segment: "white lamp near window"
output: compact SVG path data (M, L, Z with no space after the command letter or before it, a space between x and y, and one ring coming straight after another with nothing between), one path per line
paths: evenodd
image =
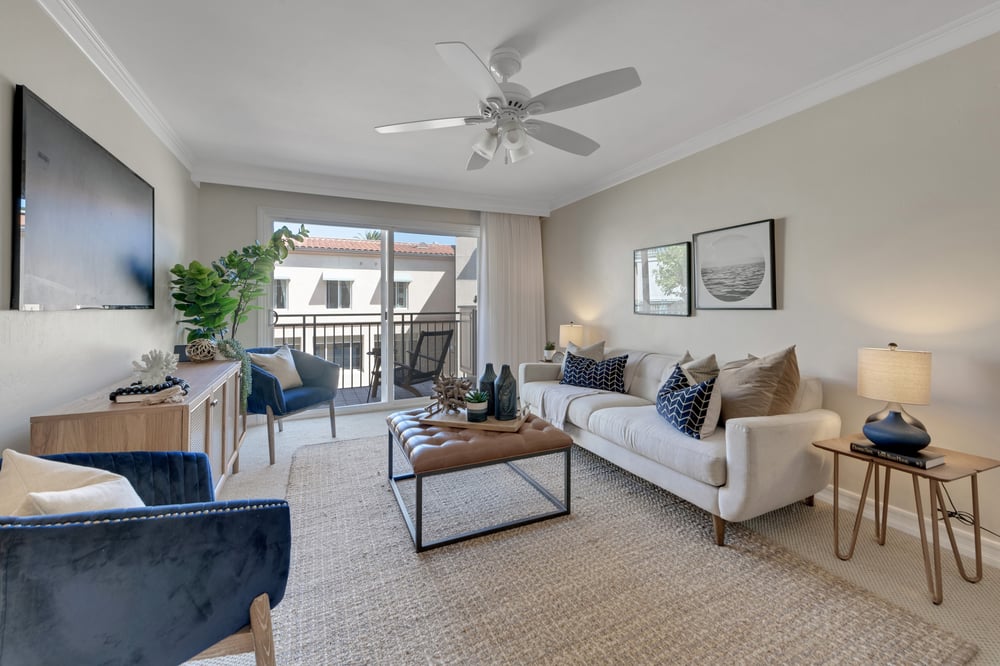
M887 401L886 406L880 411L869 416L862 431L873 444L882 448L904 452L914 452L930 444L931 439L923 424L904 410L902 404L927 405L930 400L931 354L924 351L899 350L895 343L889 343L888 348L861 348L858 353L857 392L864 397Z

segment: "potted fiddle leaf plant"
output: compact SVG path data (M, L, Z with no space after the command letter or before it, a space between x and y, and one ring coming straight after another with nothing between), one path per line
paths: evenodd
M250 390L251 375L249 357L236 337L238 326L248 320L248 312L264 309L257 302L265 293L265 285L270 282L275 265L284 261L292 249L309 234L303 225L296 234L284 226L274 232L267 242L254 244L232 251L206 266L195 260L187 266L178 263L171 269L174 305L184 316L178 323L186 324L188 346L184 351L190 360L210 360L217 351L227 358L240 361L243 368L241 387L241 402L245 406Z
M485 422L488 416L487 411L489 395L485 391L477 390L468 392L465 396L465 402L468 422Z

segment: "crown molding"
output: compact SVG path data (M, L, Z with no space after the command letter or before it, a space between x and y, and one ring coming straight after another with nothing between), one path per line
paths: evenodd
M1000 1L991 5L764 106L740 118L693 137L657 154L583 186L555 196L553 200L512 200L508 197L485 195L358 179L330 177L317 174L239 166L197 165L190 150L152 103L72 0L36 0L123 97L150 129L191 173L193 181L392 202L418 205L547 216L555 208L563 207L856 89L1000 31Z
M193 161L191 152L180 137L167 122L126 69L99 35L73 0L35 0L87 57L133 109L154 134L190 172Z
M273 190L434 207L543 216L547 216L552 209L548 201L487 195L478 193L429 188L429 187L356 179L304 172L240 165L217 165L199 163L190 174L195 184L206 183Z
M1000 2L995 2L987 7L961 18L838 73L776 100L739 118L684 141L666 150L582 187L551 203L554 209L568 205L687 157L842 95L993 34L1000 32Z

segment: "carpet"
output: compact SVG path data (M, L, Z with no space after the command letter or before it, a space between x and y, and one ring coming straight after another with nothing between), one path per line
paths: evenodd
M292 569L284 601L273 611L276 646L279 664L708 664L962 664L974 657L977 647L822 570L737 524L727 529L727 547L715 547L708 514L576 447L573 452L572 515L416 554L386 478L385 437L303 446L292 460L288 490L293 526ZM537 498L518 476L499 466L433 478L425 486L429 539L461 525L494 520L497 514L537 511ZM561 494L561 456L526 461L528 471Z

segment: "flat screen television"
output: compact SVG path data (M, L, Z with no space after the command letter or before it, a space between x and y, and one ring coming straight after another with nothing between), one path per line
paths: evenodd
M13 220L11 309L37 311L84 309L147 309L154 308L154 188L24 86L18 85L15 92L13 123Z

